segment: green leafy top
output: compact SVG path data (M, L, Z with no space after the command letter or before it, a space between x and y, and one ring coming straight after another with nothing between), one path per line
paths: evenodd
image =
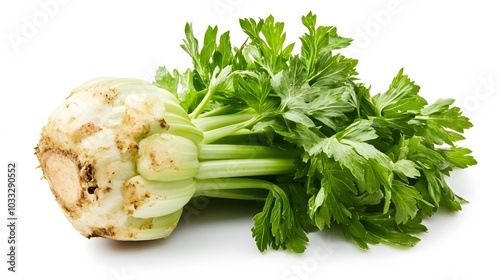
M292 176L268 179L276 184L270 191L262 212L256 215L253 233L260 250L265 250L268 246L302 252L307 241L306 232L313 228L323 229L334 224L340 225L346 235L363 248L381 242L404 246L413 246L420 239L410 234L426 231L421 217L433 215L441 205L453 210L460 210L463 199L453 193L444 180L453 168L464 168L476 164L469 149L456 146L457 141L464 139L463 131L473 126L458 107L452 107L453 99L441 99L430 105L418 94L420 89L401 69L396 75L386 92L371 95L369 88L358 80L356 70L357 60L342 56L338 50L349 46L352 40L338 35L335 26L316 26L316 15L309 13L301 18L306 31L300 38L300 51L294 53L295 43L287 44L284 23L278 22L271 15L265 19L240 19L240 26L248 38L241 46L232 46L228 31L217 37L218 27L208 27L201 48L190 23L185 25L186 38L181 46L193 60L193 68L181 73L175 69L171 74L164 66L158 69L155 83L177 95L183 107L193 119L216 115L229 115L244 112L254 114L250 120L224 127L224 136L208 138L214 141L254 141L259 138L260 144L300 150L300 155L296 160L297 172Z

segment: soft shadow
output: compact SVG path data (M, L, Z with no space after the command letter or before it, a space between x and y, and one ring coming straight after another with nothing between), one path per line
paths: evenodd
M89 249L98 253L97 255L104 254L124 254L142 252L148 252L158 250L167 246L176 246L172 244L181 232L189 235L194 233L188 231L194 231L199 232L199 229L205 227L216 227L223 223L230 223L233 221L243 220L252 221L253 216L262 210L263 202L229 199L207 198L203 198L203 200L194 200L188 203L184 208L183 214L180 219L176 228L170 237L162 239L143 241L120 241L101 238L92 238L89 242L90 244Z
M178 227L186 227L192 224L201 225L208 224L212 224L220 222L226 222L234 220L247 219L252 219L254 215L261 211L263 207L263 202L245 200L225 199L201 197L199 198L195 198L184 207L184 211L178 224Z
M122 241L106 239L101 239L97 242L99 247L107 249L125 253L130 252L145 251L153 249L158 247L162 245L167 239L150 240L144 241Z

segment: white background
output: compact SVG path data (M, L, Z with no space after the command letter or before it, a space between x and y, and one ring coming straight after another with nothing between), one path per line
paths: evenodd
M418 279L454 280L477 279L500 279L498 264L500 257L498 207L500 192L498 184L498 117L500 82L499 10L495 1L407 1L403 0L351 1L250 1L240 0L124 1L31 0L27 1L0 1L1 146L0 217L6 223L6 164L9 159L18 162L18 273L7 272L7 226L0 226L0 279L77 279L112 280L179 279L274 279ZM401 67L421 86L421 94L431 102L441 97L453 97L476 126L466 133L467 140L462 145L472 149L479 165L463 171L456 171L448 181L456 192L470 201L460 213L441 212L424 222L430 232L418 236L423 240L413 249L399 249L379 244L366 253L347 241L337 232L311 234L308 250L302 255L273 251L259 253L251 236L252 216L259 210L255 204L238 202L202 204L203 210L183 219L169 239L154 242L128 243L99 239L85 239L76 232L62 214L39 170L33 154L41 128L52 110L65 99L71 89L94 76L136 77L152 80L156 67L166 65L169 69L190 67L190 60L180 47L185 22L192 22L200 39L207 25L218 25L221 31L231 30L235 42L242 42L238 19L242 17L266 17L272 13L277 20L286 22L288 42L294 42L304 31L299 17L310 11L317 13L320 24L337 26L340 34L356 40L347 52L360 60L358 70L362 80L371 85L374 93L384 90Z

